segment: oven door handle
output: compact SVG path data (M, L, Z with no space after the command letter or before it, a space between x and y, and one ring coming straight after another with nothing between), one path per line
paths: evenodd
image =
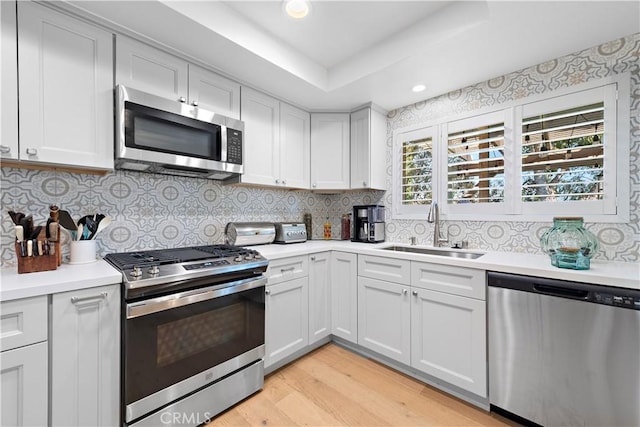
M175 308L230 295L262 286L266 285L267 281L266 277L262 276L258 278L249 278L227 283L223 286L217 285L160 297L138 302L127 304L126 309L126 318L130 319Z

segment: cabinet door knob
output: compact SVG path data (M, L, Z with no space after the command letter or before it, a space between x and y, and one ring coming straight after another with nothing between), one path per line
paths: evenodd
M311 256L310 259L311 261L315 261L316 259L316 257L315 256Z
M197 101L193 101L192 104L192 106L196 107L198 106L198 102Z
M363 181L363 186L367 187L365 186L367 186L367 182L365 181Z
M184 103L186 102L186 98L184 97L180 97L179 100L180 103Z
M33 148L26 148L26 154L29 155L37 155L37 149Z
M279 184L280 182L279 178L278 180L277 178L275 181L276 184Z
M316 188L316 184L315 183L311 185L313 186L311 187Z
M407 295L408 291L407 289L403 289L402 291L403 295Z
M265 294L269 295L270 294L270 290L265 290Z
M412 295L414 296L418 296L418 291L414 291L416 290L412 291Z
M0 145L0 153L4 153L6 154L11 152L11 147L4 145Z
M282 182L283 185L286 185L286 181L284 179Z

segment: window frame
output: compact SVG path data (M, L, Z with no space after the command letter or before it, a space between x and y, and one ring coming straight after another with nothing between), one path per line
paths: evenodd
M428 209L425 205L403 206L399 192L401 181L402 142L411 136L431 132L435 134L433 149L433 193L440 206L442 220L461 220L549 222L554 216L583 216L586 222L607 223L629 223L630 163L629 159L630 141L630 73L623 73L540 94L536 94L490 107L448 116L435 120L396 129L393 133L392 154L393 167L392 186L392 219L427 219ZM560 202L542 202L533 208L521 199L521 150L523 110L525 106L551 104L556 103L562 107L562 98L571 99L579 93L610 86L614 89L605 92L605 173L605 197L602 209L589 207L590 201ZM503 210L495 209L488 204L447 204L447 145L448 129L454 124L482 120L482 116L492 117L504 113L505 125L505 202ZM614 113L609 112L612 105L616 109ZM507 128L512 139L508 141Z

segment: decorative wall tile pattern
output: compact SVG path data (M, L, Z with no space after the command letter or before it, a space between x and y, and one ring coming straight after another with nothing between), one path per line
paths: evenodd
M597 258L639 262L640 230L640 35L636 34L525 69L390 112L388 119L387 191L365 191L326 195L313 192L231 186L208 180L120 171L101 176L9 168L0 168L1 206L0 260L2 268L15 264L13 224L5 211L12 210L33 213L36 224L44 224L48 215L48 206L53 203L70 212L74 218L99 212L113 217L114 221L97 239L99 256L111 252L218 243L223 242L225 223L232 221L302 221L303 213L310 212L313 217L313 238L322 238L322 225L328 217L332 225L333 237L339 239L341 214L350 213L354 204L383 204L390 209L392 202L391 173L391 156L392 134L395 129L426 122L449 115L473 110L623 72L632 72L631 98L630 201L631 218L629 224L586 224L599 237L602 246ZM539 237L552 223L515 222L451 221L443 225L451 240L469 240L470 247L509 252L540 253ZM431 244L433 226L425 221L389 220L387 224L387 240L408 243L411 236L416 236L419 244ZM68 236L63 232L63 254L68 257Z
M353 204L378 203L385 192L373 191L327 195L310 192L228 186L215 181L201 179L120 171L100 176L9 168L1 168L0 186L2 190L1 241L1 259L3 268L15 264L13 243L14 233L13 225L6 211L11 210L33 214L35 224L46 224L50 204L56 204L62 209L68 210L76 220L82 216L99 212L112 217L113 221L97 239L98 255L114 252L222 243L226 224L232 221L302 222L304 213L311 212L313 219L313 238L321 238L326 217L330 218L334 238L339 238L341 214L350 212ZM68 258L68 234L63 232L63 255Z
M639 249L640 245L640 34L635 34L522 70L392 111L388 116L388 167L391 162L392 135L396 129L433 121L448 116L501 104L505 102L578 84L591 80L627 72L631 73L631 134L629 160L630 168L630 221L626 224L586 224L587 228L597 235L602 246L596 258L624 261L640 261ZM549 223L519 222L447 221L444 225L444 230L448 230L451 240L468 240L471 247L492 250L511 252L540 253L539 236L553 224ZM416 236L420 244L430 244L432 237L432 226L424 221L390 220L387 226L387 236L390 241L408 242L411 236ZM391 174L388 172L388 190L385 195L385 205L391 207L392 199Z

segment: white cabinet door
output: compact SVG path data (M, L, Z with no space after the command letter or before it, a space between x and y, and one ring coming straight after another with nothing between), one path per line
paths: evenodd
M0 356L2 363L0 374L0 396L0 426L46 426L48 422L48 387L47 374L48 360L47 341L36 344L30 345L2 352Z
M309 344L312 344L330 335L331 333L331 294L330 283L331 257L329 252L310 255L309 258Z
M118 35L116 39L116 83L173 100L178 101L182 98L186 101L188 97L188 64L183 60L163 51L124 36Z
M0 8L0 62L1 68L0 91L1 95L0 104L0 159L18 159L18 102L17 87L18 83L17 72L17 49L16 16L15 1L0 1Z
M371 108L366 108L350 114L350 128L351 134L350 143L351 147L350 188L355 189L362 189L366 188L384 190L386 189L386 117Z
M81 21L31 2L18 2L18 31L19 99L20 159L93 168L112 169L114 156L113 121L113 51L112 34Z
M409 286L392 283L364 277L358 277L358 344L404 364L410 364L410 349L411 343L410 320L410 308Z
M189 63L189 88L188 95L190 104L196 102L198 106L209 111L239 120L240 118L240 84L212 72Z
M310 114L307 112L284 103L280 103L280 169L279 174L282 185L291 188L308 189L310 184Z
M272 285L268 285L266 291L266 322L265 345L266 349L265 362L265 368L270 366L279 361L306 347L308 343L308 320L309 316L308 307L308 276Z
M333 251L331 259L331 282L332 334L351 342L357 343L358 335L358 297L357 274L357 254L340 252Z
M119 423L120 357L120 285L113 285L63 293L54 294L52 298L51 328L51 425L56 426L114 426Z
M349 160L350 156L349 139L350 135L349 128L349 113L313 113L311 117L311 188L316 190L349 189L349 173L350 167Z
M244 142L244 172L240 178L240 182L245 183L265 185L280 185L279 171L280 165L280 142L279 129L280 125L279 108L279 101L259 92L243 87L241 91L241 118L245 123Z
M412 295L411 319L412 341L411 366L430 375L483 397L487 397L486 321L486 312L485 301L421 289L413 288Z

